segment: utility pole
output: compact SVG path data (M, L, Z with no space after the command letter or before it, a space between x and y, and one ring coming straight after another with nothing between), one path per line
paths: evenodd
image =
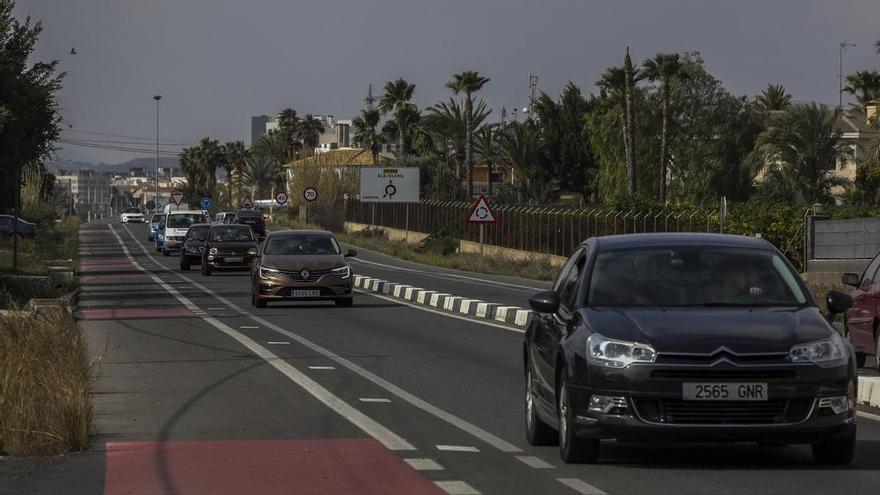
M842 110L842 102L843 80L843 65L844 53L848 47L855 47L856 45L845 40L839 44L839 72L838 76L839 82L839 88L838 92L839 98L839 103L838 108Z
M534 120L534 108L538 78L536 74L529 73L529 92L528 115L528 119Z
M153 97L156 102L156 175L155 208L155 212L159 212L159 196L160 192L159 179L159 101L163 98L159 95L156 95Z
M367 110L373 110L373 104L376 99L373 95L373 90L371 82L368 88L368 94L363 100L364 103Z

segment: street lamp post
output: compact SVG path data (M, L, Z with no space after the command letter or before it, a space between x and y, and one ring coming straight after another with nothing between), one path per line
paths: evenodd
M839 72L838 76L839 80L839 103L838 108L842 109L842 102L843 80L843 58L845 50L849 47L856 47L856 44L846 41L842 41L839 46Z
M156 95L153 97L156 102L156 185L155 203L154 205L156 213L159 211L159 196L160 192L159 179L159 101L163 98L159 95Z

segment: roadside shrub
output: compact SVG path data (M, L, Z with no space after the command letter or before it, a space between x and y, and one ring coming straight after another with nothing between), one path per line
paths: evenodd
M444 255L454 254L458 250L460 233L456 232L449 226L445 226L429 234L415 251L422 253L430 253Z
M72 316L68 311L59 309L40 316L31 315L0 317L0 383L0 454L25 456L42 455L56 455L64 452L85 450L89 446L93 409L92 399L89 393L90 367L85 341Z

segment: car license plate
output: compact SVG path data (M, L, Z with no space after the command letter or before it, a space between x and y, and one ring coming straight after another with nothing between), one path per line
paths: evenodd
M768 401L768 385L764 383L730 383L708 382L706 383L683 383L682 395L684 400L691 401Z
M291 289L290 293L292 297L320 297L320 290L303 290Z
M225 257L223 262L230 263L238 263L243 262L243 258L241 257Z

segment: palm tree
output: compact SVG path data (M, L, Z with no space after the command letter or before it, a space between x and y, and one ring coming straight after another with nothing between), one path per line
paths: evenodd
M313 155L315 150L320 143L320 136L325 130L325 126L323 120L315 119L311 114L307 114L304 119L300 120L297 127L296 132L297 137L302 144L307 156Z
M386 122L382 130L382 139L386 141L398 141L401 145L401 152L397 155L405 160L411 153L413 133L417 125L421 119L421 114L418 109L414 104L407 103L394 110L392 114L392 119Z
M475 149L476 163L487 167L487 174L488 188L487 192L490 197L493 193L493 186L492 175L495 165L501 161L500 139L503 130L499 124L493 125L486 125L476 131L474 145Z
M768 84L767 88L761 91L761 93L755 97L755 103L758 109L763 112L774 112L787 110L791 104L792 97L785 89L782 85L778 85Z
M659 201L662 206L666 204L667 173L669 160L669 130L671 118L671 90L673 82L687 79L688 75L679 55L675 53L659 53L654 58L645 61L643 73L644 77L653 82L660 81L661 103L661 132L660 155L660 180Z
M625 152L628 178L627 185L627 192L630 200L635 199L636 189L636 170L635 147L635 122L634 97L635 85L638 69L634 69L631 60L629 53L629 47L627 47L624 62L624 91L626 131L626 143Z
M271 158L279 164L288 162L287 157L288 157L286 139L284 135L279 131L273 129L263 135L252 145L250 154L255 157Z
M542 164L541 149L541 137L540 130L535 121L530 119L524 122L518 123L501 135L500 144L500 156L502 161L514 169L517 181L515 185L521 200L534 201L540 203L550 203L559 190L559 181L552 177L552 172Z
M396 79L398 80L386 82L384 89L384 93L379 102L378 108L383 114L393 112L396 125L400 155L405 160L409 152L409 125L412 121L413 114L418 114L418 109L410 101L414 93L415 85L408 82L402 78Z
M209 196L212 196L216 185L216 169L225 167L225 157L218 140L213 140L208 137L203 137L197 148L197 162L206 179L204 193Z
M465 71L453 75L451 80L447 82L446 86L456 95L463 93L465 97L465 103L464 107L466 136L465 137L465 166L467 174L468 190L468 197L473 197L473 134L474 130L473 117L473 104L472 95L491 80L487 77L482 76L476 71Z
M880 38L878 38L874 45L876 54L880 55Z
M841 142L839 133L833 128L839 116L839 110L832 111L826 105L810 104L793 104L780 119L779 125L767 129L759 138L758 145L763 151L765 162L775 163L768 174L766 187L781 189L779 196L784 196L790 201L811 204L815 202L829 202L831 187L844 185L847 181L833 175L837 161L849 153L848 148Z
M243 169L243 181L250 186L252 197L263 198L268 197L271 193L272 188L277 186L283 183L283 172L282 167L279 163L272 159L264 156L256 156L247 160Z
M242 171L246 160L249 156L249 152L243 141L228 142L222 147L226 157L224 165L225 165L227 172L228 191L230 199L230 204L234 204L240 197L241 181Z
M191 201L196 199L205 193L207 188L205 170L201 167L199 146L186 148L182 151L179 158L179 164L186 177L187 188L185 194L186 200Z
M444 155L451 155L456 165L456 177L460 180L460 171L465 162L465 153L467 134L467 115L457 100L451 98L446 102L440 102L426 109L426 114L422 120L422 127L429 132L436 141L445 143ZM479 101L471 113L471 124L474 129L479 129L490 113L484 101Z
M354 144L370 151L372 156L372 163L377 165L380 148L380 142L377 128L381 118L379 111L371 108L362 109L359 116L355 117L352 121L352 125L355 131L352 140Z
M296 160L297 155L297 151L300 145L297 139L298 135L298 128L300 121L296 111L291 108L286 108L279 113L277 119L278 127L278 131L284 139L286 155L284 159L281 163L285 163Z
M864 70L847 76L847 86L844 87L843 91L849 94L856 96L859 106L864 107L865 104L880 97L880 72L876 71L870 71Z

